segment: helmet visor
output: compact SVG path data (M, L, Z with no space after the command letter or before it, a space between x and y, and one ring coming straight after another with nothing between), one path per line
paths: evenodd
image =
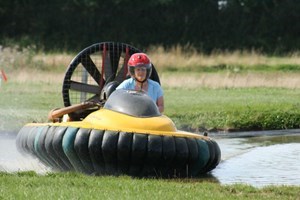
M143 66L136 66L134 69L135 72L146 72L147 71L147 67Z

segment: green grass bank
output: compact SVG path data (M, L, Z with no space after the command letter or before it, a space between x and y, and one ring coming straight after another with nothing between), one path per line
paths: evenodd
M14 174L0 173L0 199L90 199L260 199L299 199L299 187L291 186L270 186L262 188L257 188L245 185L227 185L222 186L216 182L211 182L204 179L170 179L166 180L160 179L136 179L124 176L116 177L105 176L101 177L88 176L80 174L70 173L52 173L41 176L33 172L23 172Z

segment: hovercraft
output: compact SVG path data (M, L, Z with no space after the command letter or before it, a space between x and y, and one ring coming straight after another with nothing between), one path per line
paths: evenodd
M67 71L63 86L63 95L66 108L74 108L77 104L71 105L71 102L81 101L78 107L82 110L75 109L62 109L59 115L51 113L52 122L44 123L34 123L26 124L19 132L17 138L17 146L20 151L30 154L39 159L42 163L56 171L75 171L88 174L105 175L127 175L141 177L196 177L212 170L220 163L221 152L217 143L207 136L177 130L171 119L159 112L155 103L144 92L127 90L115 90L115 85L121 80L126 78L126 62L131 54L140 51L126 44L107 42L93 45L80 52L71 63ZM159 82L158 76L153 65L152 79ZM62 121L61 115L67 113L72 120L68 121ZM95 52L102 58L100 66L95 60ZM77 73L80 78L75 79ZM95 82L90 83L89 78Z

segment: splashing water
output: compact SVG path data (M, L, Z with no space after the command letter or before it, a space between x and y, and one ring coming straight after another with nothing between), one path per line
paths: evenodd
M40 162L36 159L30 156L21 154L17 149L15 144L16 138L16 133L14 133L0 132L0 171L5 172L9 172L30 171L34 171L40 174L43 174L52 170L49 169Z

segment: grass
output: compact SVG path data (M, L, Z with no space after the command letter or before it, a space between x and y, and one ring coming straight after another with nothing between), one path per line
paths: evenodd
M159 72L167 71L190 72L217 72L224 71L228 72L259 71L267 71L272 72L276 71L289 72L300 72L300 53L296 52L281 56L266 55L255 51L216 51L208 55L197 51L188 47L175 46L172 48L167 50L160 46L152 46L147 52ZM46 54L43 52L36 52L35 47L33 46L21 49L18 46L2 48L0 45L0 55L1 53L0 64L1 68L6 68L7 70L22 69L33 69L63 72L77 53L72 54L64 52L50 53Z
M165 94L165 114L174 120L178 128L192 131L211 130L258 130L299 128L300 120L300 114L298 101L300 94L300 75L299 71L300 61L300 53L296 53L280 57L274 57L253 52L236 51L232 52L216 52L210 55L198 53L192 49L187 50L183 47L175 47L167 51L161 47L149 48L149 54L157 67ZM15 47L0 49L1 57L0 64L6 71L9 81L0 87L0 129L18 129L25 123L33 121L46 121L47 114L52 108L63 107L61 91L65 70L74 55L59 53L45 54L41 52L35 52L34 48L19 49Z
M216 52L211 55L198 54L193 51L186 52L179 47L166 51L159 47L148 50L149 54L157 67L165 93L166 115L173 119L178 128L195 131L200 131L206 129L226 129L235 130L272 129L298 128L300 123L300 112L298 100L300 96L299 82L300 72L299 74L300 57L299 53L282 57L272 57L253 52ZM260 188L244 185L221 185L217 182L212 182L205 179L174 179L170 180L152 179L133 179L129 177L97 177L71 173L51 173L44 175L38 175L34 172L23 172L11 174L0 172L0 199L164 199L290 199L299 199L299 186L272 186ZM0 86L0 130L18 130L26 123L33 121L45 122L49 111L54 108L63 107L61 92L64 71L74 55L59 53L48 54L36 53L31 48L20 50L16 48L0 49L0 67L6 71L9 80Z
M197 88L210 88L214 89L219 88L253 88L257 87L276 88L289 88L293 89L296 88L300 88L300 73L269 72L248 72L242 73L226 72L210 73L188 72L161 72L160 76L163 87L196 89Z
M21 128L24 124L35 121L46 122L48 112L52 109L63 106L60 90L61 90L61 84L57 83L33 82L27 82L25 83L11 80L1 86L0 91L0 130L17 130Z
M268 88L264 87L254 88L208 88L204 87L194 88L187 88L163 86L165 94L165 115L169 116L175 123L179 129L192 131L215 130L221 129L230 130L257 130L280 129L299 128L300 120L300 105L298 101L300 94L300 88ZM17 130L26 123L34 121L42 122L46 122L47 118L48 112L54 108L63 107L60 82L51 82L51 76L56 77L58 75L41 72L34 74L38 77L49 76L50 80L46 79L32 79L24 82L17 79L13 79L2 85L0 92L0 129L5 130Z
M222 89L224 88L212 89L206 88L190 89L177 88L175 89L165 89L166 103L166 114L172 118L178 127L193 131L211 129L242 130L261 130L280 129L299 128L300 120L300 114L299 110L300 106L298 100L300 96L300 89L268 88L238 88Z
M148 52L152 60L157 68L161 71L177 71L181 72L185 71L204 72L208 72L231 71L235 72L248 71L295 71L300 71L300 56L299 52L295 52L281 57L277 56L267 55L254 51L216 51L208 55L200 52L200 53L191 48L187 47L176 46L168 50L166 50L162 47L153 46L155 47L150 48Z
M293 186L271 186L263 188L255 188L251 186L243 185L239 185L221 186L217 183L205 181L202 179L198 180L192 179L175 179L171 180L155 179L134 179L126 176L116 177L105 176L101 177L88 176L76 173L51 173L44 176L38 175L33 172L23 172L14 174L0 173L0 199L90 199L274 199L295 199L299 198L299 187Z

